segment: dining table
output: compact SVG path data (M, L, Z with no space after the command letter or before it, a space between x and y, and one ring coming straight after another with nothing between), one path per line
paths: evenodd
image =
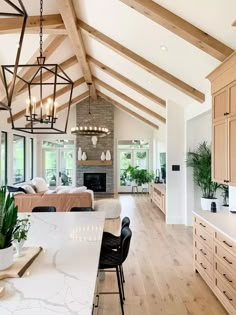
M96 294L96 288L100 251L105 219L105 212L53 212L49 213L31 213L30 218L31 225L28 233L28 237L24 247L42 247L42 251L29 267L21 278L11 278L0 280L0 287L4 287L4 294L0 299L0 315L89 315L93 314L94 297ZM29 213L21 213L18 218L25 218Z

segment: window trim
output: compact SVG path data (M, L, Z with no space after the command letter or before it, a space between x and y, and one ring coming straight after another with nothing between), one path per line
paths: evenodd
M29 138L30 143L29 146L30 144L31 154L30 158L31 160L31 166L30 175L30 179L32 180L34 176L34 138Z
M23 168L24 166L23 174L24 176L23 181L19 182L13 182L14 185L21 184L19 183L24 183L26 180L26 140L25 136L20 135L16 134L13 134L13 141L14 141L14 136L16 136L22 138L23 138L24 141L23 142L24 148L23 146L24 159ZM13 146L14 146L14 142L13 142ZM13 171L13 175L14 177L14 173ZM14 169L13 170L14 172Z
M5 141L5 164L4 162L5 166L4 182L5 184L4 183L5 187L7 185L8 171L8 163L7 159L8 155L8 133L5 131L1 131L1 136L4 135ZM2 146L2 143L1 144Z

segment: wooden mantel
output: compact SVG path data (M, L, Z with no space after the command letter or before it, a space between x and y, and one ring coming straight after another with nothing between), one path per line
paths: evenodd
M98 160L78 160L78 165L85 166L111 166L112 164L112 160L104 160L106 161Z

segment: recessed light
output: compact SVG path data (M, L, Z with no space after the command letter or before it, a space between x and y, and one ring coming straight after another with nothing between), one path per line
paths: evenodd
M168 51L168 49L165 45L161 45L160 47L161 51L166 52Z

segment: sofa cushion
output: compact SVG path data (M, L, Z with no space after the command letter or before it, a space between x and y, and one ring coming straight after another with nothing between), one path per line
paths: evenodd
M61 189L56 193L59 194L69 194L71 189L72 188L65 187Z
M36 191L39 192L43 192L48 190L48 186L46 182L43 178L39 177L37 177L32 180L32 184L36 187Z
M23 185L22 186L22 187L25 191L27 194L35 194L36 192L32 186L33 185L27 184Z
M75 187L70 189L70 193L81 193L86 191L87 189L87 187L86 186L82 186L80 187Z

